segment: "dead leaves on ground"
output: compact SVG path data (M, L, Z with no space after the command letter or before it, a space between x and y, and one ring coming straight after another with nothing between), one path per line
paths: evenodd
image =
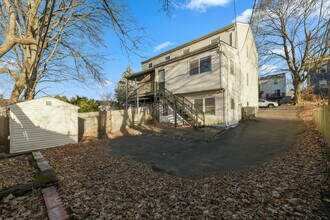
M308 117L306 124L306 131L300 136L292 149L287 153L279 156L268 162L245 171L231 173L196 179L184 179L153 171L149 166L134 161L128 158L117 158L109 157L107 150L107 141L93 142L86 144L70 145L45 151L44 155L50 162L58 174L60 181L60 187L59 191L72 217L79 219L93 218L144 219L179 218L250 219L320 219L324 217L321 209L326 199L321 197L322 191L328 190L326 171L325 144Z

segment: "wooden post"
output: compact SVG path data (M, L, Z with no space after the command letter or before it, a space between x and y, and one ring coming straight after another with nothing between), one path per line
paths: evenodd
M330 81L328 81L328 105L330 105Z
M126 110L128 107L128 80L126 77L126 89L125 87L126 93Z
M174 113L175 125L175 129L177 126L177 107L176 100L173 94L172 95L174 106Z

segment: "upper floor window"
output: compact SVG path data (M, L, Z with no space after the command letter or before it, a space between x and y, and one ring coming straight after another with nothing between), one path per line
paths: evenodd
M230 70L230 72L232 75L236 75L235 74L234 61L233 60L229 60L229 62L230 68L229 66Z
M185 48L182 52L184 56L185 55L189 53L190 51L190 49L188 47L186 50Z
M276 80L274 80L274 85L278 84L278 81Z
M247 78L246 76L247 82L247 86L249 86L249 74L248 73L246 74Z
M319 80L319 88L327 88L327 80Z
M170 56L170 55L166 56L165 58L166 62L168 59L169 61L171 57Z
M214 44L219 42L220 38L219 37L212 39L210 42L210 44Z
M233 43L233 38L232 40L233 36L232 38L232 31L229 35L229 43L232 47Z
M320 72L322 74L327 72L327 65L322 66L319 70L319 74Z
M152 62L148 64L148 67L150 68L154 67L153 66Z
M200 73L209 72L212 70L211 63L211 56L207 56L209 57L200 58L202 59L190 61L189 66L190 67L189 71L189 75L195 75Z

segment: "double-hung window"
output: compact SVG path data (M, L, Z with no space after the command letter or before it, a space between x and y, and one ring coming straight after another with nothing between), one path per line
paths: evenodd
M194 75L206 72L210 72L212 70L211 61L211 56L206 56L208 57L203 57L203 58L191 61L190 60L189 67L189 75Z
M195 107L202 111L207 115L215 115L215 98L204 98L200 99L194 99L194 103Z

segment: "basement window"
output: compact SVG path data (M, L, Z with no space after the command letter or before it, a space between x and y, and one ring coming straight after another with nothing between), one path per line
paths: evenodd
M200 99L194 99L194 103L195 107L202 111L207 115L215 115L215 98L204 98Z

